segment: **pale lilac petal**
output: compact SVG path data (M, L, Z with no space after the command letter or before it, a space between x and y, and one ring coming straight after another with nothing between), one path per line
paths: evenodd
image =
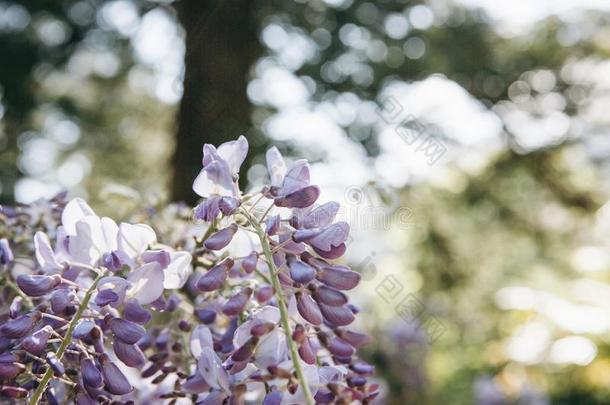
M311 211L301 219L299 219L299 225L305 228L321 228L331 224L339 210L340 206L337 202L332 201L319 206Z
M213 195L235 197L237 196L233 179L226 163L222 161L213 161L210 164L203 168L193 183L193 191L202 197L206 198Z
M134 258L146 250L150 244L153 244L156 240L156 236L154 231L150 226L143 224L135 224L121 223L118 236L118 249L126 254L129 258Z
M80 198L74 198L67 204L62 213L62 224L65 229L68 235L72 235L76 234L76 223L84 218L88 216L95 216L94 212L84 200Z
M282 186L278 191L278 195L287 195L308 186L310 182L309 166L306 160L302 159L297 161L296 161L289 171L286 174L283 180Z
M203 325L199 325L194 328L191 334L190 341L190 347L191 353L195 358L199 358L201 355L204 347L213 348L213 338L210 330L207 326Z
M127 280L131 285L127 292L127 297L137 299L140 304L144 305L152 303L162 295L164 287L164 275L162 270L158 263L153 262L145 264L128 275Z
M218 154L228 165L231 173L238 173L241 166L247 155L249 146L246 138L242 134L236 141L232 141L221 144L217 149Z
M44 272L49 273L54 273L59 272L62 268L55 255L51 247L50 242L48 236L44 233L38 230L34 237L34 241L36 256L38 262Z
M287 172L287 168L283 158L277 147L273 146L266 153L266 159L267 167L270 177L271 181L271 185L275 187L280 187Z
M175 252L170 254L171 259L170 263L164 271L164 289L177 289L183 287L192 271L192 264L191 266L192 256L187 252L181 251L179 252Z
M102 278L98 283L97 288L98 291L102 291L106 289L110 289L119 296L118 302L123 302L127 291L130 285L126 280L120 277L111 276Z
M210 386L217 389L222 389L229 392L230 388L228 375L225 369L223 368L220 360L211 347L203 347L201 355L199 358L197 366L199 372Z
M288 358L288 351L286 341L286 337L283 331L278 329L275 329L261 339L256 349L254 364L261 369L265 369L269 366L279 364Z
M310 245L324 251L330 251L334 247L341 245L348 239L350 227L346 222L337 222L325 228L317 235L306 242Z

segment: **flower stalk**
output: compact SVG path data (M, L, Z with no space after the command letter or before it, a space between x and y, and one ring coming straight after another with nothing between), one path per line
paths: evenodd
M72 341L72 334L75 328L82 316L84 312L88 307L89 302L96 288L99 281L105 274L105 272L100 272L97 276L92 284L86 292L77 310L69 324L62 342L56 353L57 360L61 360L64 354ZM30 405L34 405L38 404L53 374L51 367L49 367L41 379L37 388L29 402Z
M241 211L248 220L255 230L261 243L266 262L269 268L269 272L273 288L274 288L281 319L281 323L284 330L289 347L293 364L307 404L314 405L315 402L299 361L299 356L296 344L292 338L292 333L289 322L289 318L287 306L282 290L268 240L265 232L258 221L247 211L242 209Z

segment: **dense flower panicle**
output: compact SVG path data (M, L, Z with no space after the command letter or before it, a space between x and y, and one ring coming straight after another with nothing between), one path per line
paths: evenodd
M277 148L272 148L265 154L271 183L255 194L242 194L238 186L239 169L249 150L245 137L219 146L204 145L202 169L193 184L193 190L204 199L193 209L197 222L190 221L187 208L177 205L161 210L148 210L150 224L119 223L98 215L80 198L67 200L65 194L29 207L1 208L2 230L8 237L0 239L0 267L3 277L14 279L9 310L0 327L0 396L52 403L181 403L220 404L253 401L264 404L326 403L369 403L377 396L377 385L366 382L374 367L357 359L355 352L371 338L350 328L357 312L345 292L356 287L361 276L335 260L343 255L350 227L344 222L333 222L340 206L334 202L316 205L321 190L311 183L309 165L304 159L287 164ZM32 264L16 272L15 257L25 257ZM17 244L10 235L20 235Z

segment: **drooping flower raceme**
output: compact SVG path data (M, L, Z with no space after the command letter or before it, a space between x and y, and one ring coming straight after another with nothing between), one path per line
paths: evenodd
M45 221L31 222L31 215L23 207L0 210L0 272L12 289L8 313L0 319L0 395L37 402L91 404L113 402L235 404L369 403L377 394L377 386L366 381L374 369L356 357L356 350L368 342L368 336L350 328L358 312L345 293L357 286L361 276L337 261L344 254L350 226L334 220L340 206L334 202L316 204L321 190L311 183L308 163L302 159L289 164L275 147L266 152L270 183L255 194L243 194L238 187L239 170L248 152L248 141L242 137L235 141L203 148L202 170L192 187L203 199L193 212L197 222L187 222L177 208L158 211L149 218L152 225L121 223L96 215L83 199L64 200L63 195L47 203ZM152 227L173 231L161 234L162 245Z

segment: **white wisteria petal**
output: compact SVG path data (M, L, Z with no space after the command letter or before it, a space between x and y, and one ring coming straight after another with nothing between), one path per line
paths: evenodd
M61 271L62 267L60 263L59 263L53 250L51 247L50 242L48 236L44 233L39 231L34 235L34 239L35 251L36 257L39 264L45 273L56 273Z
M76 223L88 216L95 216L94 212L88 204L81 198L74 198L66 205L62 213L61 220L67 234L72 235L76 234Z
M121 223L119 228L118 237L118 249L127 255L129 258L133 259L146 250L148 246L156 241L156 235L154 231L150 226L143 224L135 224Z
M163 282L164 276L163 271L157 262L152 262L143 265L128 275L127 280L131 285L127 292L127 298L135 298L142 305L150 304L159 298L163 292Z
M203 347L209 347L213 348L213 338L210 330L207 326L203 325L199 325L191 332L190 345L190 349L192 354L195 358L199 358L202 353Z
M242 134L237 140L228 142L222 144L217 148L217 152L220 157L227 162L228 166L232 173L238 173L241 166L247 155L249 146L247 140Z
M256 349L254 364L258 367L263 370L272 365L276 365L281 363L288 358L288 353L285 333L277 328L262 337Z
M130 287L130 283L123 278L115 276L109 276L103 278L98 282L97 289L99 291L110 289L117 294L119 298L118 302L123 302L125 298L127 291Z
M277 147L274 146L266 152L266 160L267 168L269 173L272 186L279 187L281 186L287 171L287 167L283 158Z
M171 258L170 263L164 271L165 272L164 279L164 289L177 289L183 287L192 271L191 260L192 262L192 256L187 252L182 251L170 253Z
M203 347L202 352L198 360L197 368L201 375L211 387L218 389L222 389L227 392L230 392L229 380L227 372L222 366L221 361L211 347Z

